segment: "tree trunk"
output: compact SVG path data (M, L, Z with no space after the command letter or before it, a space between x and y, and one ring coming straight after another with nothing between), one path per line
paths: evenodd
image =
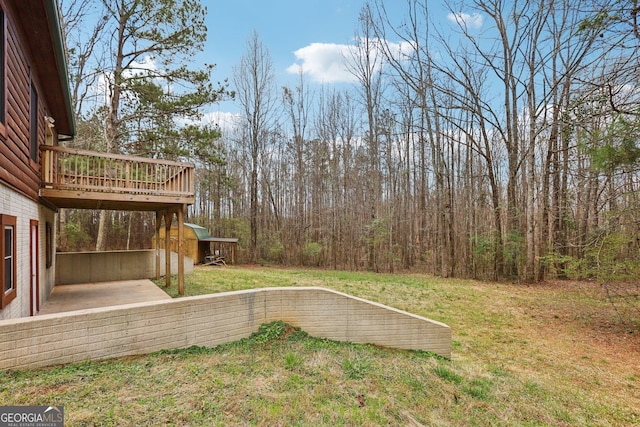
M108 216L108 212L102 209L99 213L99 221L98 232L96 240L96 251L106 251L107 245L107 232Z

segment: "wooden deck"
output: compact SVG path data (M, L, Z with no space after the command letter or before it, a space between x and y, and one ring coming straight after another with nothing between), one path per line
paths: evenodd
M180 295L184 295L184 216L187 205L195 204L194 164L74 149L49 145L41 145L41 186L39 194L43 201L59 208L92 209L127 211L152 211L156 213L156 234L158 234L163 218L168 236L174 214L178 218L178 288ZM166 248L166 275L167 286L171 283L169 245L167 241ZM156 278L160 277L159 261L156 261Z
M180 205L195 204L194 165L190 163L176 162L66 148L55 146L42 146L42 187L39 194L59 208L123 210L148 211L159 211Z

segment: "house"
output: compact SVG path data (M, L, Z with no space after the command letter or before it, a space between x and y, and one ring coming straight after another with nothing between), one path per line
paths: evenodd
M221 257L228 263L235 264L237 260L237 238L230 238L212 237L206 228L196 224L184 223L185 230L184 235L185 255L193 259L195 263L202 263L206 261L206 256L212 256ZM178 236L177 229L173 228L170 233L171 250L177 253L178 247ZM159 229L159 240L161 249L165 248L166 233L164 229Z
M152 211L156 213L156 229L160 229L162 220L169 231L175 214L177 218L178 234L182 238L185 208L194 202L193 164L163 161L65 148L59 143L73 138L76 131L70 97L65 53L56 0L0 0L0 224L2 228L0 235L0 320L35 315L55 286L55 264L56 214L60 208ZM178 262L179 289L184 292L183 264ZM160 253L156 251L156 278L160 273ZM170 256L166 256L167 284L170 280ZM179 261L184 259L184 245L178 246Z

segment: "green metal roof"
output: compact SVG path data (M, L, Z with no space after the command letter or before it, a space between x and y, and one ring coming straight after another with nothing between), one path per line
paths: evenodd
M198 240L199 241L203 241L225 243L237 243L239 239L235 238L212 237L207 229L199 225L190 223L184 223L184 226L189 228L193 230ZM178 226L174 222L173 226Z
M203 227L196 224L188 223L184 223L184 226L187 227L191 228L194 232L195 233L198 240L206 240L211 238L212 237L207 229Z

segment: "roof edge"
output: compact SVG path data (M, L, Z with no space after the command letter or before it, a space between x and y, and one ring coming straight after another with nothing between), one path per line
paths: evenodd
M69 75L67 66L67 62L65 44L60 23L60 15L57 0L44 0L45 8L50 26L54 44L57 67L61 86L64 92L65 104L66 112L69 119L69 123L72 134L66 136L73 138L76 133L76 126L74 113L71 100L69 83L68 79Z

